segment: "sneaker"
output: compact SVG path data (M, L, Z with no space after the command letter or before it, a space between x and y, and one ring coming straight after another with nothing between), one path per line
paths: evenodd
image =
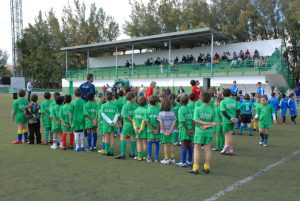
M81 151L85 151L85 147L81 147L80 149Z
M263 145L263 140L260 140L259 145Z
M153 162L151 161L153 160L149 157L147 157L146 161L149 163Z
M134 160L137 160L139 158L137 157L133 157Z
M188 173L195 174L196 175L200 172L197 170L190 169L189 171L188 169Z
M142 157L142 160L146 160L147 158L146 157Z
M173 143L174 146L178 146L179 144L179 142L177 142Z
M210 172L210 170L208 169L203 169L203 172L207 174L211 173Z
M44 145L48 145L48 142L43 141L41 144Z
M249 134L249 136L253 136L253 134Z
M93 147L93 151L97 151L97 148L95 147Z
M228 147L224 147L220 152L220 154L225 155L226 155L227 152L229 148Z
M154 162L157 163L159 162L159 159L157 157Z
M267 142L263 143L263 145L261 146L266 147L269 145L266 143Z
M125 159L126 158L125 155L121 155L121 154L117 156L115 156L115 159Z
M234 155L234 151L231 147L226 153L226 155Z
M169 159L163 159L165 160L161 160L160 163L164 164L167 165L165 164L170 164L170 163Z
M188 166L192 166L193 165L192 161L186 161L186 163Z
M176 164L176 163L175 159L169 159L169 162L172 164Z
M75 148L74 151L79 152L80 152L81 149L78 147L79 148Z
M22 141L20 140L15 140L11 143L16 144L22 144Z
M187 164L182 162L178 162L180 163L176 163L176 166L181 167L187 167Z
M54 150L58 148L59 147L55 144L54 143L51 147L51 149L55 149Z
M222 150L216 147L211 150L213 151L220 151Z
M138 156L137 161L143 161L143 158L139 158Z
M133 159L135 158L135 154L129 154L129 157Z

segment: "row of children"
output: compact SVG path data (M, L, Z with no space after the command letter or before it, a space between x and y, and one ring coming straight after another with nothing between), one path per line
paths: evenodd
M175 149L173 143L181 140L181 161L175 165L182 167L193 164L192 159L194 154L194 162L193 169L188 172L198 174L201 148L204 145L206 158L203 171L209 174L211 162L213 136L216 132L216 145L215 150L219 150L221 154L234 155L232 135L235 124L241 114L242 127L246 124L251 124L252 109L248 103L252 103L248 94L244 95L244 100L241 104L232 97L229 89L224 89L222 98L213 99L209 93L203 93L201 99L196 102L194 94L180 96L177 103L175 94L156 96L151 96L148 101L143 95L136 100L134 92L128 92L125 97L122 92L113 94L109 92L105 94L105 99L96 101L92 92L87 95L88 103L80 98L81 94L80 88L74 91L75 100L69 95L63 97L58 94L54 95L55 102L51 101L51 96L47 91L44 95L45 100L41 104L39 108L36 95L32 95L30 105L25 98L25 90L19 90L19 99L14 102L12 117L16 119L18 127L18 139L12 143L27 142L27 121L30 132L29 143L33 145L35 132L37 143L45 144L52 143L51 148L57 149L59 137L61 133L61 140L60 147L66 150L66 136L70 135L70 148L73 148L74 139L75 135L75 151L85 151L84 138L84 130L87 137L87 151L96 150L97 142L97 129L99 125L102 142L101 152L108 156L114 155L114 132L120 132L120 154L114 158L119 159L126 159L126 137L130 137L130 157L135 158L140 161L145 160L152 162L152 145L155 144L155 162L159 161L159 154L160 144L163 144L164 158L160 162L164 164L175 163ZM259 120L259 131L261 138L260 143L267 147L269 130L272 124L272 119L276 123L275 111L268 102L267 96L261 96L260 105L256 106L254 120ZM41 143L39 128L39 109L41 112L44 131L44 141ZM137 148L137 157L134 155Z

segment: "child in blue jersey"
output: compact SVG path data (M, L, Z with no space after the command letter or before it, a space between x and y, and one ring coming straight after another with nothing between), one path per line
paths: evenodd
M294 93L291 93L289 96L288 104L289 112L291 117L291 121L295 124L296 124L295 118L296 120L297 114L296 103L294 97Z
M253 135L253 131L251 123L252 117L253 104L250 100L250 98L249 94L246 93L244 97L243 96L244 101L242 102L240 106L241 108L241 124L240 128L239 135L242 135L244 128L246 128L247 127L249 132L249 136L251 136Z
M279 105L281 112L282 120L282 124L286 124L286 112L288 108L288 99L287 99L285 94L282 94L282 98L279 104Z
M271 97L272 98L268 99L268 104L269 104L273 107L276 117L277 120L277 112L279 108L279 103L277 98L276 97L275 93L273 92L271 93Z

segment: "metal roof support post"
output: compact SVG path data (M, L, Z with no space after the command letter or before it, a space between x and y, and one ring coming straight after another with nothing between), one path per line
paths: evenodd
M65 54L66 52L65 59L65 77L67 80L68 70L68 53L66 50Z
M132 52L131 65L131 73L133 77L133 73L134 61L134 46L132 43Z
M89 66L90 68L89 63L89 50L87 50L87 75L89 72Z
M214 36L212 32L211 37L211 75L213 75L213 56L214 48L213 50L214 46L213 47L214 40Z
M169 40L169 56L168 61L169 67L168 72L169 70L169 75L171 75L171 66L172 68L171 63L171 40Z
M115 60L116 64L115 62L116 68L116 76L118 79L118 48L116 45L116 51L115 52L116 56L115 54L116 58L116 62Z

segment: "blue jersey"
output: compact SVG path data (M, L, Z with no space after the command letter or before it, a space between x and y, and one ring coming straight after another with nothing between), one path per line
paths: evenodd
M260 96L264 95L264 89L262 87L258 87L257 90L257 94Z
M288 107L288 99L284 98L280 101L280 104L279 105L281 110L289 108Z
M276 113L279 108L279 103L277 98L273 97L272 97L268 100L268 104L270 104L273 108L275 112Z
M293 116L297 115L296 103L295 100L290 98L288 101L288 105L289 111L291 116Z
M250 101L246 100L242 102L240 106L241 110L241 114L252 114L253 107L253 103Z
M231 94L237 94L238 92L238 87L236 86L232 86L230 90L231 90Z
M81 98L85 100L87 100L87 94L89 93L93 93L94 95L96 94L95 90L95 86L90 82L86 82L80 85L81 94L82 92Z

